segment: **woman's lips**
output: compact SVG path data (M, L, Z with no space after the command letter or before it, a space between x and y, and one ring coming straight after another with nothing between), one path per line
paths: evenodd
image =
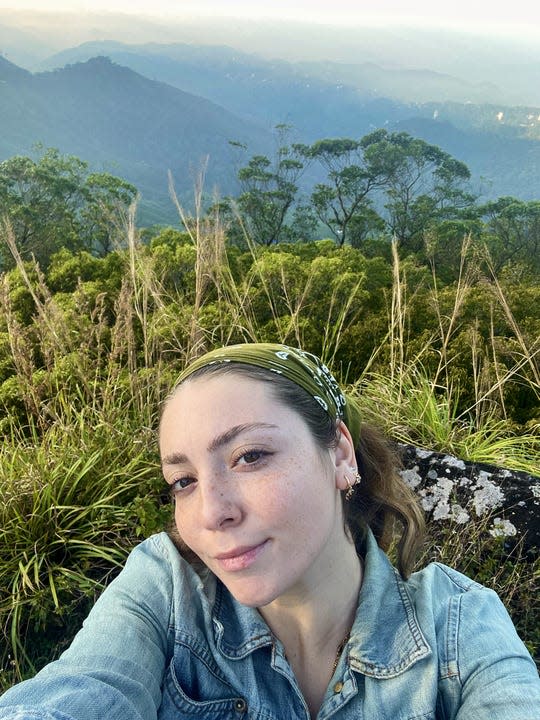
M215 557L216 562L220 565L221 568L227 571L237 571L245 569L252 565L259 556L264 550L268 544L268 540L266 540L257 545L248 547L240 547L226 553L221 554Z

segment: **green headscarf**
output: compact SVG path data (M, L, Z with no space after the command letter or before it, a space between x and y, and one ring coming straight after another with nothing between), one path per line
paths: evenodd
M198 370L206 366L236 362L260 367L283 376L302 388L317 401L334 420L343 420L349 429L355 446L359 440L361 420L357 401L349 395L344 394L328 367L316 356L308 352L281 344L265 343L247 343L224 347L209 352L197 359L184 369L178 380L179 384Z

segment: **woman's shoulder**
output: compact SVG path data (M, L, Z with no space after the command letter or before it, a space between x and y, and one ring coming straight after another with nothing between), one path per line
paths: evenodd
M128 562L133 562L133 559L138 560L144 557L157 561L164 560L174 563L178 562L181 557L180 553L169 536L167 532L163 531L151 535L143 540L133 547L128 557Z
M448 617L459 616L462 623L468 624L468 619L476 615L473 609L482 607L484 612L492 618L498 617L501 622L511 622L502 601L494 590L485 586L468 576L440 562L432 562L411 575L405 583L406 590L417 612L423 614L428 613L432 614L435 622L448 623Z
M486 587L464 574L440 562L432 562L421 569L413 573L407 580L407 585L410 590L417 593L433 593L444 594L452 596L473 591L489 591Z
M137 583L139 579L146 578L147 582L159 582L169 585L176 574L183 574L183 561L166 532L161 532L146 538L131 549L120 572L113 581L109 584L109 588L126 583L132 582Z
M530 661L530 657L518 635L504 603L496 592L456 570L441 563L433 562L412 575L405 584L408 593L422 626L433 627L438 644L444 643L445 649L443 655L448 657L459 656L473 661L478 657L480 648L486 657L491 654L497 657L501 647L506 647L505 651ZM469 657L471 648L475 648L473 655Z
M183 556L167 532L161 532L152 535L142 541L132 549L120 574L114 582L132 582L138 578L144 579L146 585L156 583L168 588L172 595L176 590L184 593L191 590L197 593L206 593L212 586L213 576L202 563L196 567Z
M466 716L476 718L503 717L533 717L532 712L537 713L540 702L540 685L535 665L526 647L519 637L503 602L494 590L484 586L460 572L441 563L434 562L414 574L404 583L421 627L437 654L443 701L450 717L457 708L467 708ZM490 687L490 699L486 700L485 689Z

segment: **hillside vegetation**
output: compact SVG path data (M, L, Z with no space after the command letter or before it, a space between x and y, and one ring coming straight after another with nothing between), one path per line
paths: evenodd
M280 341L313 351L332 367L340 381L359 397L366 422L378 424L395 440L538 474L540 453L540 292L538 262L528 249L535 240L534 207L505 198L489 215L476 216L476 232L463 236L463 225L432 212L415 245L391 239L385 226L366 235L356 231L357 247L336 233L334 239L257 242L250 232L254 201L279 213L284 189L252 158L245 166L243 194L198 216L183 213L183 228L137 229L129 186L109 176L98 187L108 201L101 224L84 166L49 151L46 177L39 163L23 164L36 189L64 189L63 173L78 166L80 174L72 181L89 191L70 207L70 217L49 216L49 231L57 221L61 236L70 228L72 242L63 248L51 232L42 242L52 242L39 265L23 242L22 229L38 231L52 203L42 203L40 219L27 216L26 198L4 181L4 207L9 210L1 225L5 269L0 277L0 533L4 550L0 559L0 622L5 640L0 653L4 685L31 672L61 651L103 587L118 570L133 544L170 523L171 511L160 476L155 437L159 407L186 362L211 347L241 341ZM533 653L540 645L538 618L540 561L535 550L522 557L520 544L490 536L486 518L478 518L472 509L466 526L450 520L432 522L424 557L445 560L498 590ZM459 173L464 168L426 146L379 134L387 160L396 148L421 151ZM366 180L345 166L329 171L326 192L318 191L319 208L339 197L339 178ZM110 246L94 245L83 220L88 212L98 228L109 231ZM302 159L337 147L316 145L302 148ZM426 194L413 207L433 211ZM398 185L390 196L398 210ZM447 184L450 199L462 197ZM282 152L277 159L301 162ZM373 143L348 149L363 152ZM294 227L286 211L284 226Z

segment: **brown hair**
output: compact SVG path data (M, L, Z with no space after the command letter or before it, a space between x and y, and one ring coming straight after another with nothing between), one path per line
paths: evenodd
M424 529L424 517L415 494L406 484L399 473L401 462L396 451L380 431L363 423L355 452L362 483L355 487L350 500L343 500L345 524L360 554L366 527L371 529L380 547L387 553L397 539L397 566L402 577L407 578L412 571L418 551L423 541ZM320 446L326 448L335 447L339 439L338 423L302 388L287 378L258 366L236 363L207 365L194 372L185 382L210 374L235 374L268 383L276 399L300 414L308 426L314 438ZM195 564L201 561L184 544L177 530L174 526L169 530L169 534L186 559Z

